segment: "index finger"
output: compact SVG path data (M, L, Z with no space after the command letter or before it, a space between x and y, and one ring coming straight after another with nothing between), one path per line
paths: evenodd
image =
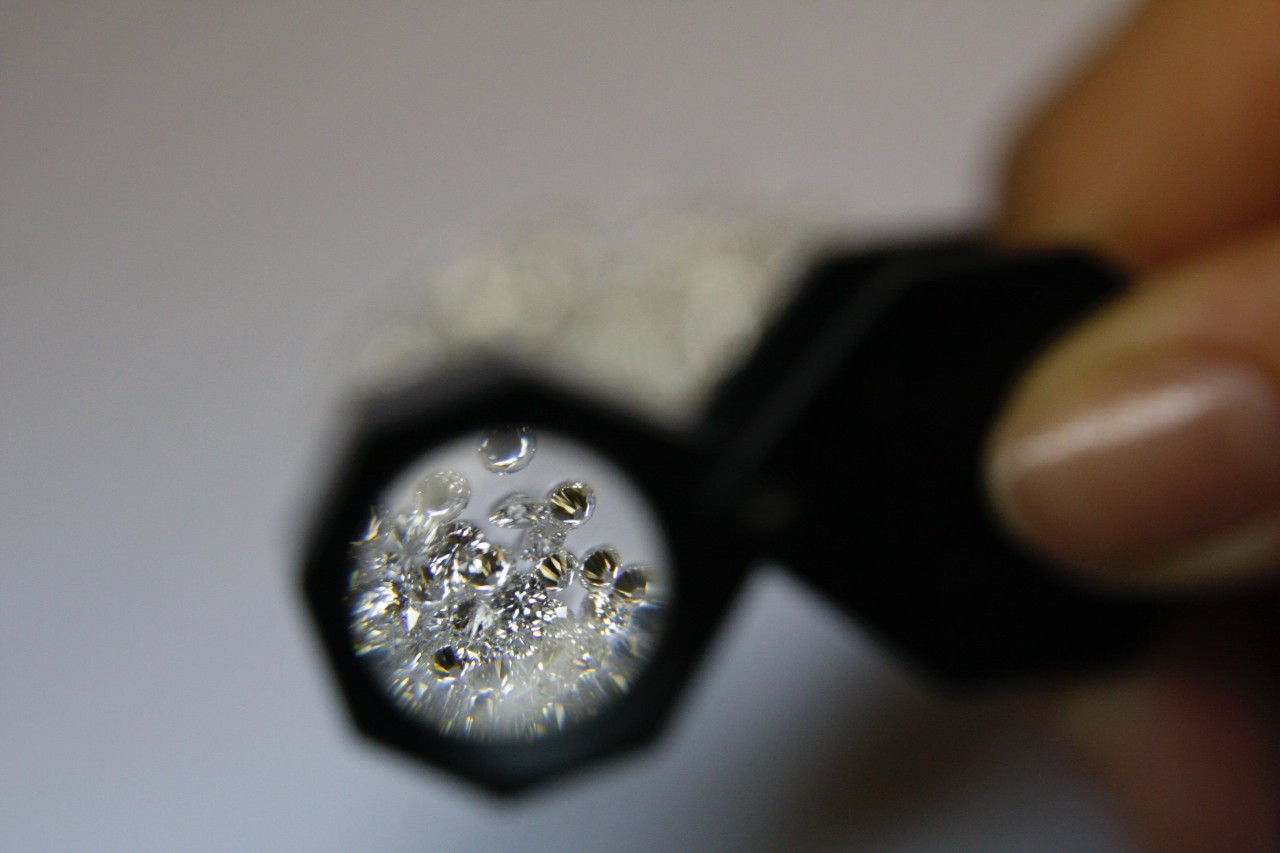
M1147 3L1021 135L1004 176L1003 209L996 233L1003 241L1023 244L1071 242L1097 249L1133 267L1149 267L1209 247L1280 213L1280 4L1266 0L1157 0Z

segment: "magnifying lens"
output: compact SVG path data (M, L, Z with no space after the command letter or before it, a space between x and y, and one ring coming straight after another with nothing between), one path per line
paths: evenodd
M353 546L348 628L357 653L375 681L407 715L443 735L488 744L539 740L573 728L628 691L659 645L673 588L663 530L647 501L614 462L569 437L523 425L503 425L447 443L411 465L378 502L365 537Z
M972 241L937 241L829 256L813 266L749 356L720 385L698 423L680 428L663 424L509 359L482 358L364 403L310 537L303 573L305 593L354 722L368 736L497 791L516 791L581 764L648 742L661 728L752 564L780 563L836 601L910 663L946 686L968 687L1102 666L1131 651L1161 613L1137 602L1073 586L1006 537L988 514L981 486L981 449L990 424L1022 369L1050 340L1119 291L1118 273L1082 252L1002 252Z

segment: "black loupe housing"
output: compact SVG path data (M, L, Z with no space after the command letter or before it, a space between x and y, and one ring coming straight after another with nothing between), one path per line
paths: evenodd
M1120 290L1118 273L1083 252L1000 252L973 242L944 241L831 257L816 264L744 365L724 382L699 427L682 431L661 428L508 363L486 361L430 379L413 390L367 401L312 529L302 574L306 598L354 721L371 738L497 791L512 792L589 761L643 744L659 733L752 564L779 562L840 604L919 670L943 684L958 687L1029 678L1102 665L1133 647L1156 615L1139 604L1074 587L1022 551L997 528L987 510L980 475L983 442L992 420L1023 368L1053 338ZM431 448L496 424L522 424L567 436L615 462L651 504L667 539L675 590L664 630L648 664L619 697L582 722L545 737L490 744L433 731L393 702L357 655L350 631L351 545L365 535L371 510L390 482Z

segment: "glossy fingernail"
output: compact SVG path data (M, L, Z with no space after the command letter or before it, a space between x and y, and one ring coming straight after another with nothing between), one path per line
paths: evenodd
M1250 365L1226 361L1182 359L1133 362L1079 384L1075 394L1041 397L1041 403L1017 402L996 433L988 474L994 501L1009 524L1029 542L1071 565L1152 580L1182 580L1210 576L1230 577L1256 568L1280 548L1280 402L1268 376Z

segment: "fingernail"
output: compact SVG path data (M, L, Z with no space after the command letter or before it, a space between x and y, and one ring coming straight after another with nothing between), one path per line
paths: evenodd
M1088 389L1038 402L1017 402L996 432L988 475L994 502L1011 527L1031 544L1076 567L1164 579L1160 572L1186 579L1236 575L1280 554L1280 401L1267 376L1250 365L1223 361L1182 360L1129 364L1085 383Z

